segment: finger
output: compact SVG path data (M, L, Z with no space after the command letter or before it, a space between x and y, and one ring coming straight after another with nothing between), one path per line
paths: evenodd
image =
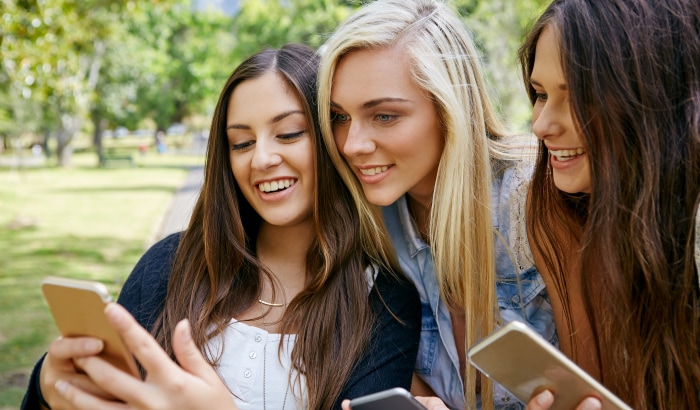
M183 369L207 381L219 383L220 378L213 368L204 358L202 354L193 341L191 337L191 328L188 320L184 319L176 325L173 336L173 349L178 362Z
M416 396L416 399L425 407L429 410L449 410L442 400L436 397L428 397Z
M109 400L113 400L116 398L114 396L97 385L95 383L88 375L84 374L76 374L72 375L68 374L61 374L61 379L67 381L73 386L91 395L99 397L105 399ZM69 377L62 377L67 376Z
M350 400L346 399L344 400L343 400L341 404L342 410L351 410L350 404Z
M526 410L545 410L549 409L554 401L554 397L552 393L548 390L544 390L532 398L528 404Z
M130 406L120 402L105 400L91 395L70 383L64 380L60 380L55 384L55 388L61 397L71 405L74 409L93 409L116 410L123 410L130 409Z
M95 355L101 352L104 346L103 340L87 337L61 337L52 342L49 346L48 353L51 357L63 360L70 359L74 357L81 357Z
M108 393L110 398L115 397L131 403L144 403L139 399L143 390L143 383L141 379L124 372L98 356L91 356L76 359L77 364L84 370L86 374L94 384Z
M143 328L124 307L115 303L109 303L105 309L105 314L112 325L117 331L127 347L133 354L141 364L148 374L152 371L165 372L171 371L176 365L170 358L150 333Z
M597 399L592 397L587 398L581 402L577 408L577 410L600 410L602 407L601 401Z

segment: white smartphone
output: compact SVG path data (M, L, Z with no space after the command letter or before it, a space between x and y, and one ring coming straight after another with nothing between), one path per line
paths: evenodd
M593 396L601 400L603 410L633 410L543 338L539 334L522 322L514 321L497 330L469 349L467 354L470 361L480 371L500 384L526 404L533 395L547 389L555 395L551 410L572 410L586 397Z
M42 280L41 285L42 291L52 313L55 322L61 334L65 337L89 336L101 339L104 343L104 349L99 355L116 367L127 373L140 377L137 365L133 356L128 350L117 332L108 321L104 313L104 309L107 303L111 301L111 297L105 285L97 282L49 276Z
M426 410L426 408L419 402L406 390L399 387L394 388L371 394L350 400L350 406L352 410Z

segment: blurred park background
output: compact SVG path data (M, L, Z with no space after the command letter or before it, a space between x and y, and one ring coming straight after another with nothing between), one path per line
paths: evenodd
M295 40L318 48L337 24L364 2L345 0L0 0L0 253L0 410L19 408L31 367L57 333L38 284L46 274L96 280L107 284L115 297L137 259L158 237L171 200L191 170L201 168L211 115L221 87L232 70L243 58L265 46L276 46ZM516 51L525 28L549 0L451 0L477 39L500 111L516 131L527 131L530 111L517 66Z

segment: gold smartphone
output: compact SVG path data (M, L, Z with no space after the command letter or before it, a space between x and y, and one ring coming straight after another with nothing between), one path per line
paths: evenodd
M125 372L140 378L139 372L134 358L124 344L120 336L108 321L104 313L105 305L111 301L111 297L105 285L97 282L48 276L41 281L42 291L52 313L55 322L61 334L65 337L74 337L87 336L104 340L104 349L99 355L113 365Z
M533 330L522 322L514 321L497 330L468 350L468 358L477 369L500 384L526 404L533 395L547 388L555 395L551 410L573 410L585 397L594 396L601 400L603 410L632 410L632 409Z

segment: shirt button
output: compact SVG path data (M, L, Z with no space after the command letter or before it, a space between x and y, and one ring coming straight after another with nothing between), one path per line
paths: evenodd
M258 342L260 342L262 340L262 336L260 335L256 335L255 337L255 341Z
M250 378L251 376L251 371L247 370L244 373L244 377L246 378Z
M256 354L255 352L250 352L249 354L249 358L254 359L255 359L257 355Z
M514 295L511 299L513 303L520 303L521 300L519 295Z

